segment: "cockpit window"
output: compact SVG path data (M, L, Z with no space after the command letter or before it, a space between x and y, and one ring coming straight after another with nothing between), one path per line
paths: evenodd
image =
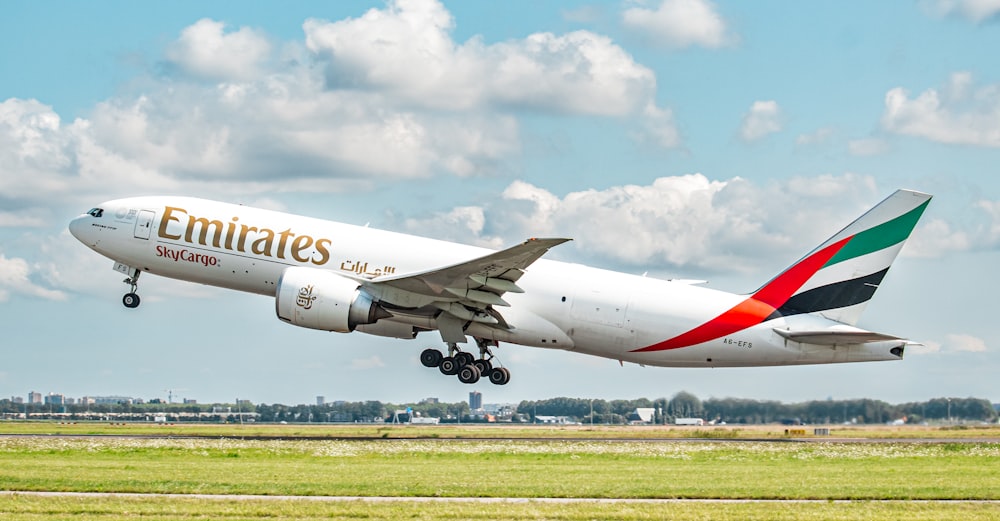
M98 218L102 217L103 213L104 210L100 208L93 208L87 212L87 214L92 216Z

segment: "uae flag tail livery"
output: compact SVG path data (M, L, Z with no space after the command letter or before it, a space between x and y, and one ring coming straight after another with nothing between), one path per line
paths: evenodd
M795 315L813 315L848 326L854 326L929 203L931 195L907 190L898 190L890 196L730 309L699 326L675 337L637 351L655 351L679 348L701 343L782 318L787 325ZM798 330L789 327L774 329L778 334L789 339L823 345L851 344L869 341L893 340L897 337L851 328L838 328L818 330Z

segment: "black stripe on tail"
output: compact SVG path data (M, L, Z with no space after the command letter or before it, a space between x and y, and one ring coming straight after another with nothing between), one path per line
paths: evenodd
M811 313L847 307L862 303L871 299L887 272L889 267L882 270L863 277L843 281L812 289L793 296L765 320L786 316Z

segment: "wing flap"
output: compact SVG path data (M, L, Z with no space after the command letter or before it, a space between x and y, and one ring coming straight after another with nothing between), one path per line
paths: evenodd
M473 322L504 329L511 327L493 306L510 306L501 296L505 293L524 293L516 282L524 273L525 269L541 257L551 248L571 240L560 238L532 238L518 245L474 259L453 265L421 272L382 277L362 282L374 295L378 295L389 310L394 306L408 313L416 313L435 320L445 342L464 342L464 325Z

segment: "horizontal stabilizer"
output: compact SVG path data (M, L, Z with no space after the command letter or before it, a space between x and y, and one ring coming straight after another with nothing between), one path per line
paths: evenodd
M819 345L838 345L857 344L893 340L902 340L898 337L859 329L841 330L828 330L798 331L776 328L773 330L784 338L798 342Z

